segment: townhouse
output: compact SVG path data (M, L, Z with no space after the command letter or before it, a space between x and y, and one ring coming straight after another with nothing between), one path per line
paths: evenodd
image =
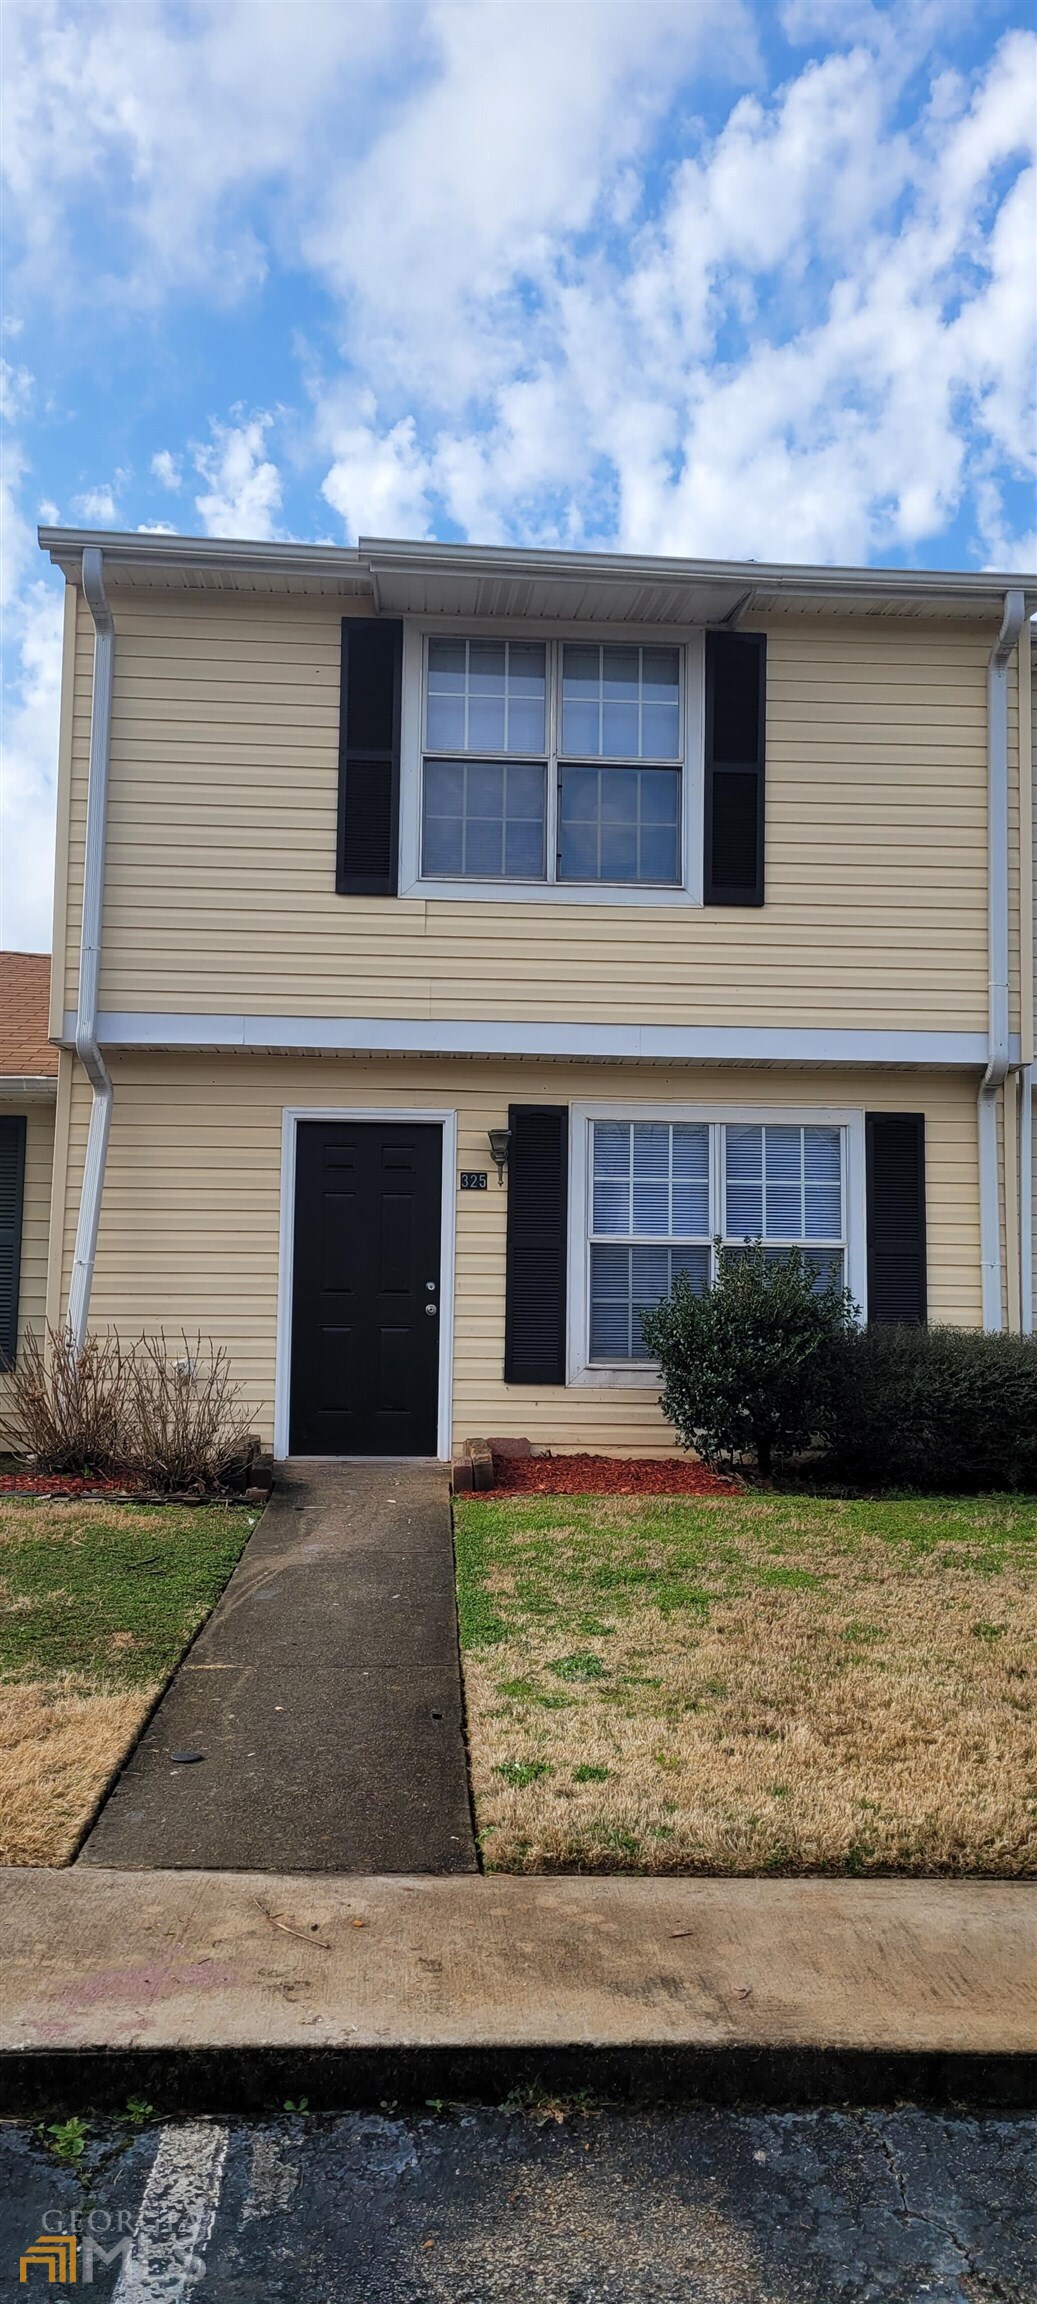
M864 1317L1033 1328L1034 814L1030 625L1037 580L1001 575L770 566L363 540L356 550L48 530L40 541L66 578L51 1040L59 1052L45 1305L50 1321L211 1338L223 1347L278 1455L445 1454L467 1434L527 1435L540 1444L656 1452L670 1447L639 1319L680 1269L707 1287L718 1241L761 1236L775 1256L800 1243L850 1287Z

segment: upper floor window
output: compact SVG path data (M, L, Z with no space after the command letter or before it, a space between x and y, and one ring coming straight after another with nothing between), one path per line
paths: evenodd
M420 872L427 878L522 880L551 883L676 887L683 883L684 729L682 649L672 646L434 638L427 641L424 681Z

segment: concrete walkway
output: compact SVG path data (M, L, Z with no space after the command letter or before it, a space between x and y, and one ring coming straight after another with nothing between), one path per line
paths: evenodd
M190 1651L86 1840L78 1867L353 1873L477 1871L469 1803L456 1623L448 1476L441 1465L409 1463L289 1466L210 1620ZM200 1753L195 1761L175 1762L177 1752Z
M1037 2073L1037 1894L1013 1883L351 1877L111 1872L70 1869L9 1871L2 1876L3 2084L9 2108L45 2100L120 2104L133 2092L171 2109L277 2106L302 2092L316 2105L506 2091L520 2082L778 2100L888 2099L899 2094L1019 2104L1032 2099Z

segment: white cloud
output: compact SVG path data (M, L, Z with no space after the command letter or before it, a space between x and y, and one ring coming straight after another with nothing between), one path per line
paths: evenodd
M193 463L208 487L194 499L206 534L267 541L276 534L275 518L282 501L282 480L277 466L265 454L266 435L274 419L268 412L245 417L239 408L231 412L243 420L226 425L212 420L212 443L194 447Z
M417 446L414 420L407 417L381 436L372 425L358 424L333 434L334 460L322 483L322 494L343 520L349 540L354 542L360 534L420 538L430 534L429 494L430 462Z
M552 0L548 47L535 30L543 19L520 0L468 7L432 0L422 15L430 68L369 151L329 174L302 242L305 256L356 307L356 336L370 345L368 374L456 405L523 370L539 338L539 299L552 282L559 249L590 227L621 185L629 196L629 163L644 153L664 112L694 71L751 69L755 53L749 12L740 0L641 0L641 5L584 6L580 0Z
M109 526L115 523L118 516L115 496L112 488L106 484L91 488L73 498L73 508L78 516L87 524Z
M161 521L137 523L136 532L144 534L173 534L177 532L173 523Z
M152 458L150 468L153 475L167 489L174 492L178 491L182 484L182 474L179 459L166 449L155 453Z
M16 366L5 359L0 359L0 415L6 421L13 421L26 413L31 399L34 379L30 371L24 366Z
M1033 184L1020 165L1032 143L1035 41L1009 33L975 86L943 73L911 127L895 126L906 61L886 40L809 64L771 99L742 98L717 138L678 168L656 214L619 247L579 248L563 222L543 247L524 360L509 342L514 310L504 293L487 306L488 347L479 349L478 383L454 410L458 376L432 367L424 421L406 433L408 468L421 479L412 514L437 501L464 532L491 541L523 533L548 541L605 541L636 549L759 557L860 560L925 547L952 521L993 458L1021 472L1034 429ZM448 264L441 274L440 333L465 339L465 291ZM356 456L387 458L385 434L357 443ZM324 493L344 511L343 476L333 465ZM419 292L415 359L426 343Z
M61 0L9 0L5 10L6 60L2 138L9 224L24 253L19 282L34 297L44 281L57 298L119 296L154 305L175 285L199 286L224 303L263 279L267 261L264 241L247 209L251 195L275 186L287 205L335 163L336 154L363 136L379 74L398 56L411 9L351 0L310 0L303 12L290 0L226 0L169 11L159 0L98 0L88 9L71 9ZM109 245L111 268L74 261L74 215L84 195L112 227Z
M50 944L62 613L61 583L37 576L38 558L33 534L20 509L16 490L23 470L17 448L9 445L4 461L2 520L5 544L2 566L4 617L12 663L4 687L2 767L0 771L0 944L13 949L46 950Z
M9 0L8 197L32 260L31 287L155 300L186 285L220 302L260 285L271 252L333 289L339 304L344 385L332 372L319 392L312 439L325 453L323 493L350 532L375 525L426 531L443 515L471 534L856 555L924 547L956 513L991 453L1015 462L1025 431L1032 360L1031 193L1013 177L1033 119L1034 40L1008 32L975 87L945 64L945 41L973 21L964 0L785 0L770 18L799 47L785 85L769 91L756 39L764 14L746 0L647 0L596 6L553 0L550 12L515 0L410 0L408 5L240 0L171 13L156 0L71 11L58 0ZM250 420L231 423L202 453L199 515L207 526L270 535L283 505L283 480ZM84 189L106 196L112 276L67 260ZM741 84L725 125L709 135L693 109L728 74ZM152 458L153 478L175 490L181 461L169 447Z

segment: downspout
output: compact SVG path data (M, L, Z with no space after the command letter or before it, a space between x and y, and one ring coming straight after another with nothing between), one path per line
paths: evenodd
M978 1126L983 1328L998 1331L1003 1325L999 1170L997 1132L997 1100L1009 1069L1009 931L1007 667L1024 622L1025 603L1023 591L1014 589L1006 593L1001 628L988 664L988 1059L978 1095Z
M1020 1325L1023 1335L1034 1334L1034 1170L1033 1098L1037 1084L1034 1031L1037 990L1037 940L1035 936L1034 838L1034 762L1032 738L1032 650L1033 626L1028 635L1021 636L1018 662L1019 682L1020 869L1020 968L1021 1056L1019 1245L1020 1249Z
M1021 1333L1032 1336L1034 1330L1033 1213L1033 1161L1034 1155L1033 1104L1037 1074L1037 1066L1031 1063L1023 1068L1021 1075L1020 1138L1020 1175Z
M114 649L114 626L104 586L102 550L90 545L82 553L82 584L95 628L85 851L75 1049L93 1090L68 1306L68 1325L76 1352L82 1349L86 1336L114 1088L97 1039L97 1029Z

